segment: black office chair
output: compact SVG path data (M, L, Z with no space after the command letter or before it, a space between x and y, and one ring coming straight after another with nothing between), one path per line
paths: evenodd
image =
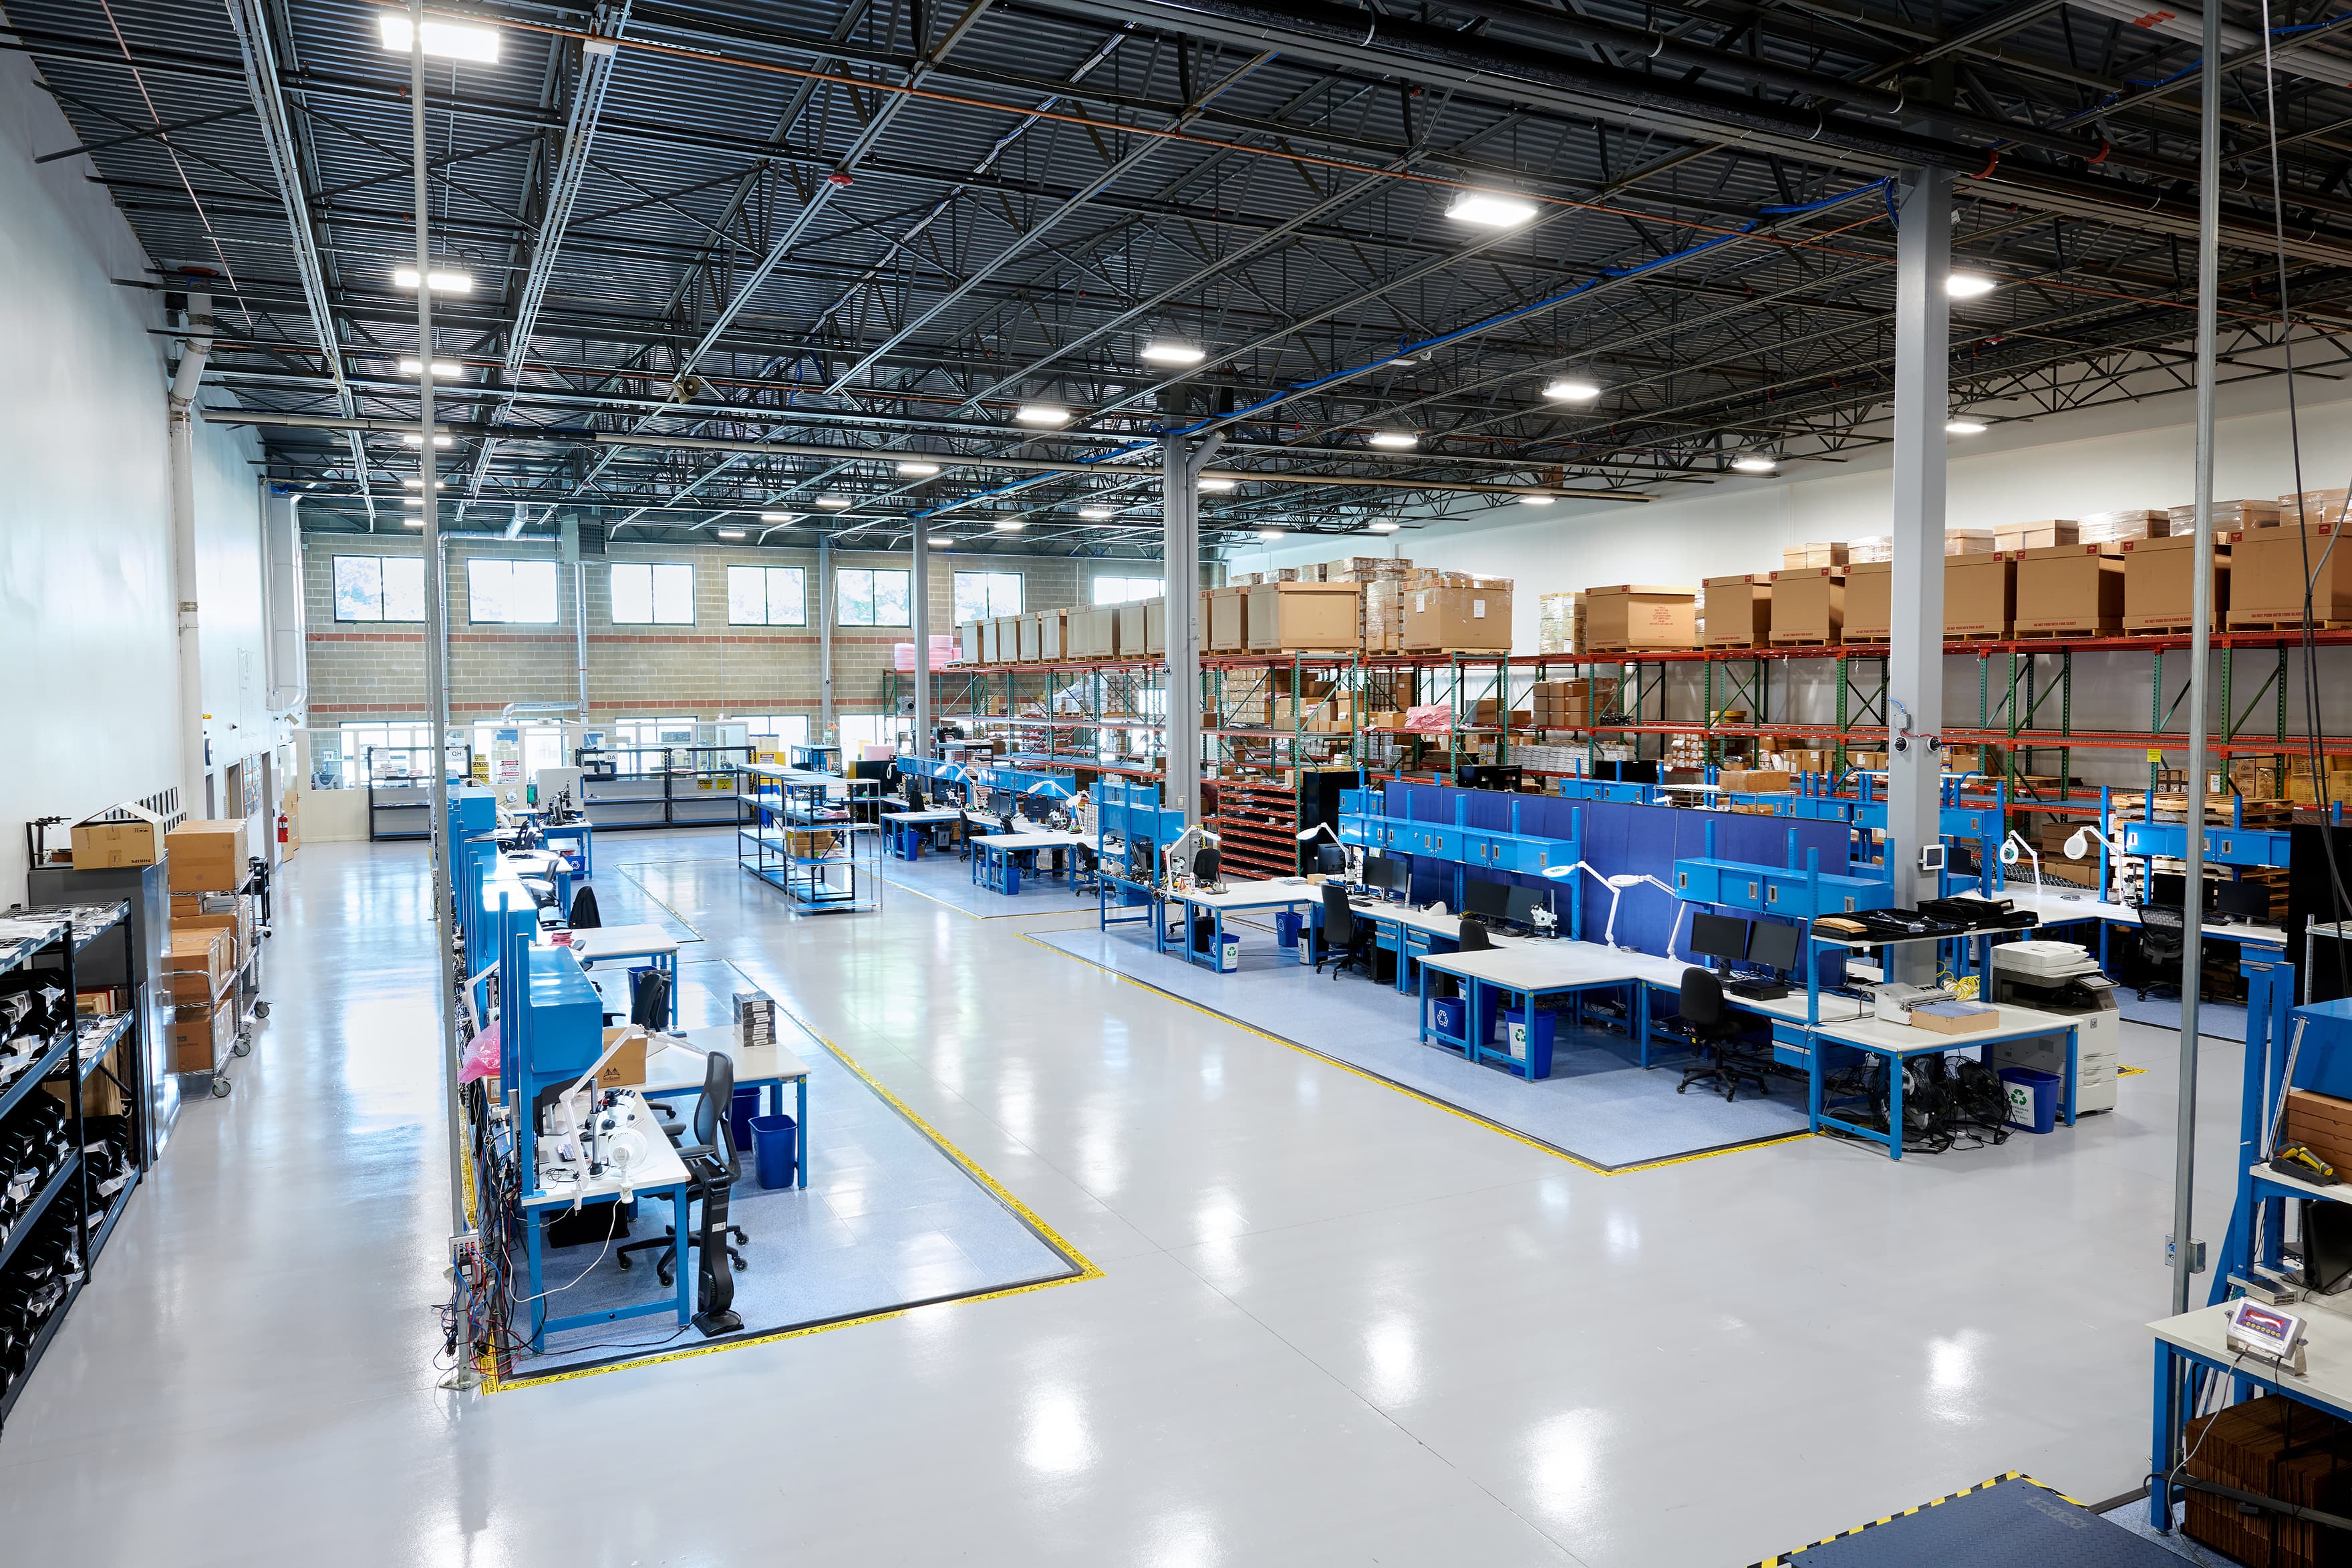
M1343 887L1328 882L1320 887L1323 913L1322 936L1326 948L1315 966L1319 975L1325 962L1333 962L1332 977L1336 980L1347 968L1360 967L1368 978L1376 978L1374 942L1378 932L1370 922L1360 922L1353 916ZM1312 930L1302 935L1302 940L1314 940Z
M2182 961L2185 938L2185 914L2182 908L2164 904L2144 904L2134 906L2141 926L2139 946L2145 970L2137 992L2141 1000L2147 999L2152 992L2179 996L2177 976Z
M1220 852L1213 847L1202 847L1193 857L1192 873L1194 882L1201 884L1213 884L1219 880L1221 866Z
M918 783L910 779L904 787L904 796L907 803L906 810L909 812L919 812L925 810L925 795Z
M656 967L638 977L631 997L630 1022L651 1032L667 1032L670 1024L671 983L667 973Z
M1713 971L1693 967L1685 968L1680 984L1677 1011L1687 1027L1699 1061L1685 1071L1676 1092L1683 1092L1695 1082L1712 1080L1722 1089L1727 1102L1735 1100L1738 1084L1743 1080L1754 1082L1759 1094L1769 1091L1759 1064L1738 1049L1739 1025L1728 1016L1720 982Z
M688 1202L701 1204L700 1224L688 1238L689 1254L699 1249L696 1327L708 1337L741 1329L741 1318L731 1311L732 1271L745 1269L745 1260L730 1241L749 1245L745 1230L729 1222L729 1199L740 1170L739 1155L730 1129L734 1082L732 1059L718 1050L707 1053L705 1080L690 1123L692 1144L685 1128L665 1128L688 1171ZM665 1226L663 1238L626 1243L616 1250L618 1267L630 1269L632 1253L658 1249L657 1275L665 1286L674 1282L675 1226Z
M567 917L567 925L574 930L600 928L602 924L598 904L593 888L583 884L574 893Z

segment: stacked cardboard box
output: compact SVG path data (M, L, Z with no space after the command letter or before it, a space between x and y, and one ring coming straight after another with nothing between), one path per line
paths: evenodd
M1361 643L1361 590L1360 584L1290 581L1259 584L1246 590L1248 600L1244 619L1246 644L1251 652L1355 651Z
M1743 648L1765 646L1769 642L1772 625L1772 574L1757 573L1706 579L1694 601L1694 628L1701 646Z
M2079 543L2079 523L2070 519L2049 519L2044 521L2000 526L1993 530L1996 549L2003 551L2045 549Z
M1945 531L1944 552L1947 557L1994 554L2000 549L1995 532L1988 529L1953 529Z
M1891 560L1849 563L1846 575L1842 640L1852 644L1887 642L1891 632Z
M1576 636L1576 607L1580 596L1573 593L1549 593L1538 597L1538 653L1571 653L1578 651Z
M2339 1515L2352 1510L2352 1425L2297 1399L2264 1398L2243 1401L2188 1421L2184 1429L2183 1467L2189 1478L2286 1502L2318 1513ZM2267 1568L2311 1568L2345 1560L2343 1532L2295 1516L2242 1506L2226 1493L2189 1488L2182 1533L2229 1561Z
M1853 569L1849 565L1843 568L1818 568L1798 570L1784 570L1770 575L1770 643L1780 645L1827 645L1842 641L1845 616L1847 575Z
M1359 605L1360 623L1358 643L1367 653L1400 652L1402 645L1402 602L1400 584L1412 570L1412 561L1402 558L1349 557L1323 564L1321 580L1327 582L1350 582L1363 586Z
M2298 626L2305 613L2305 558L2312 570L2310 614L2315 626L2352 622L2352 549L2332 549L2338 525L2324 524L2300 529L2291 526L2237 531L2231 536L2231 607L2225 619L2230 629Z
M1615 677L1600 677L1588 679L1540 681L1532 687L1529 699L1533 721L1538 729L1567 729L1590 727L1597 717L1614 715L1619 701L1620 683Z
M2169 532L2170 519L2168 512L2147 510L2120 510L2088 514L2079 520L2077 542L2087 544L2120 543L2129 540L2164 537Z
M1510 579L1419 570L1403 579L1403 648L1412 652L1508 652L1511 646L1512 582Z
M2242 528L2272 528L2294 519L2282 517L2282 508L2276 501L2242 500L2214 501L2211 509L2211 526L2218 533L2234 531ZM2192 534L2196 521L2196 507L2192 505L2170 507L2168 511L2169 530L2176 534Z
M1718 775L1718 783L1727 792L1749 794L1786 792L1793 787L1795 778L1789 770L1770 768L1738 770L1726 768Z
M1893 536L1885 535L1857 538L1848 542L1847 564L1850 569L1856 564L1892 562Z
M2305 525L2340 523L2345 517L2348 497L2352 497L2352 490L2332 489L2284 494L2278 497L2279 516L2278 526L2294 526L2299 521Z
M1791 570L1827 568L1843 568L1849 563L1849 545L1841 541L1808 543L1783 548L1782 570Z
M1945 581L1945 630L1948 637L2005 638L2011 634L2016 612L2016 562L2019 552L1948 553Z
M2121 632L2125 612L2126 570L2120 546L2074 543L2018 550L2015 591L2015 628L2019 634L2116 635Z
M2158 538L2126 540L2118 546L2124 564L2124 628L2126 632L2174 632L2192 629L2196 539L2192 521L2183 531ZM2210 631L2222 631L2231 597L2232 557L2225 546L2228 536L2221 535L2213 550Z
M1629 652L1649 649L1689 649L1696 646L1696 592L1690 587L1627 584L1591 588L1586 591L1587 650L1597 652Z

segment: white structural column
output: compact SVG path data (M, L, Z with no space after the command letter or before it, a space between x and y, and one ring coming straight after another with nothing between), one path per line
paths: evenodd
M1890 656L1888 669L1888 855L1898 902L1907 904L1933 894L1932 879L1917 872L1921 847L1939 844L1946 507L1946 433L1949 350L1948 299L1951 176L1943 171L1918 169L1899 177L1895 371ZM1891 949L1904 971L1934 965L1931 946L1917 944Z
M1196 447L1181 435L1162 436L1164 565L1166 588L1166 657L1168 672L1164 804L1181 808L1187 826L1200 823L1200 726L1201 713L1199 594L1198 476L1220 443L1213 434Z
M929 650L930 599L929 543L927 520L919 515L911 520L911 547L914 557L910 580L909 620L913 643L914 673L913 751L917 757L930 757L932 750L932 729Z
M194 488L194 423L215 325L211 295L194 291L186 298L187 330L178 368L167 392L168 451L173 551L173 578L176 609L176 668L181 752L181 809L193 820L215 814L206 794L209 768L203 703Z
M820 694L820 720L818 733L811 738L820 744L832 741L835 724L834 695L833 657L834 598L832 552L829 536L819 540L815 604L810 608L818 629Z

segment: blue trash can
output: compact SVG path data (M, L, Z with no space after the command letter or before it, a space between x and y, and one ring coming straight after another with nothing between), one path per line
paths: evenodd
M735 1088L730 1115L730 1125L736 1148L739 1153L751 1151L752 1145L751 1122L760 1114L760 1105L762 1091L759 1086Z
M750 1124L752 1138L756 1182L762 1190L775 1190L794 1185L798 1157L796 1121L791 1115L763 1115L751 1118Z
M1275 912L1274 925L1277 946L1284 950L1295 949L1300 938L1302 917L1297 910L1282 910Z
M1550 1075L1557 1014L1549 1010L1535 1009L1531 1019L1524 1009L1507 1009L1502 1013L1506 1047L1512 1059L1527 1063L1531 1077L1540 1079Z
M1465 1035L1465 1002L1462 998L1432 998L1431 1004L1433 1028L1441 1034L1458 1039Z
M2008 1091L2011 1124L2037 1134L2048 1134L2055 1128L2062 1078L2060 1074L2022 1067L2005 1067L1998 1071Z

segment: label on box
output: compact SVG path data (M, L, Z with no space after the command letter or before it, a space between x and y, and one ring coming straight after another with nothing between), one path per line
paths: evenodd
M1486 600L1474 598L1472 601L1472 613L1474 619L1483 619L1486 614Z

